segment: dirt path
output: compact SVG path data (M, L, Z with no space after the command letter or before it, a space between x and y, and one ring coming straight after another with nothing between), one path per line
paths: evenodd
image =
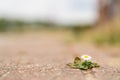
M87 44L79 44L69 45L64 42L63 37L64 36L58 36L54 34L50 35L52 34L46 35L41 34L37 35L29 35L9 36L1 36L0 39L0 80L120 80L120 56L116 58L111 58L113 57L108 56L107 52L105 52L94 46ZM83 71L76 69L72 69L65 65L70 62L73 62L74 56L79 56L83 54L88 54L92 56L93 57L93 61L98 62L101 66L101 67L97 69L93 69L92 71Z

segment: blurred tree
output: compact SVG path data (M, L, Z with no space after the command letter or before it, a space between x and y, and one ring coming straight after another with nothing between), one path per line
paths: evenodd
M9 21L8 21L4 19L0 19L0 32L2 32L6 31L9 25Z
M20 20L17 20L13 21L14 25L17 30L21 32L24 31L24 27L26 23L24 21Z

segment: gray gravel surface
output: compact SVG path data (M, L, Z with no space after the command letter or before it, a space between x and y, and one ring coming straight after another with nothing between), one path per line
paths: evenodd
M0 80L120 80L120 56L114 57L114 58L110 56L107 53L107 51L102 50L97 47L90 44L73 44L69 45L64 42L64 38L62 36L50 35L46 34L48 35L43 34L45 35L25 35L15 36L17 35L11 36L1 36L0 41ZM72 69L65 65L68 63L74 62L73 61L74 57L76 56L80 56L83 54L87 54L92 56L94 62L96 62L102 66L99 68L94 69L86 71L82 71L78 69Z

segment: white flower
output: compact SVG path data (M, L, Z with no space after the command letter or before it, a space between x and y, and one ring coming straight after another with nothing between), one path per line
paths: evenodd
M83 55L80 57L84 60L91 60L92 58L92 57L87 55Z

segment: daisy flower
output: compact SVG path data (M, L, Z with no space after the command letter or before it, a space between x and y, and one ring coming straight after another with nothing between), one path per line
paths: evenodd
M83 55L80 57L84 60L88 60L87 61L92 59L92 57L87 55Z

